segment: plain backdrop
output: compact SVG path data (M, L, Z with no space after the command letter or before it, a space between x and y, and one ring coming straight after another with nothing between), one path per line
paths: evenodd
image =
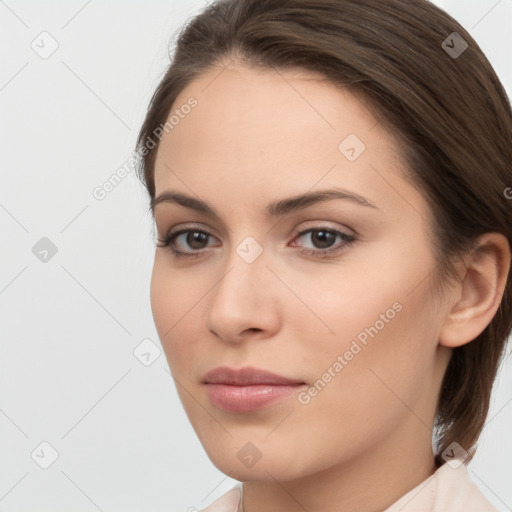
M0 192L1 260L0 271L0 512L188 511L205 506L235 483L216 469L205 454L182 409L154 326L149 301L149 285L154 247L146 192L131 172L101 200L92 193L129 159L150 97L168 63L168 48L183 23L206 5L200 0L94 1L49 2L2 0L0 4L1 63L0 68L1 183ZM509 358L499 377L488 419L470 475L499 511L512 510L511 464L512 450L512 364ZM471 33L487 55L508 91L512 96L512 0L450 0L437 1Z

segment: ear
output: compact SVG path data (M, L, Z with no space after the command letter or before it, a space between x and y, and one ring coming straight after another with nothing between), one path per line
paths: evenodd
M480 335L491 321L499 307L506 285L511 263L511 255L510 246L506 237L499 233L486 233L479 237L471 251L464 258L462 263L461 280L454 289L452 305L440 331L439 344L453 348L470 342Z

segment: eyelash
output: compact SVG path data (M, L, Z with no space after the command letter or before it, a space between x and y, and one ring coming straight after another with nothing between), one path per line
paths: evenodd
M344 248L350 247L358 239L353 235L349 235L341 231L329 228L321 227L315 227L296 233L294 239L302 236L308 233L319 232L326 232L340 237L345 242L334 249L330 248L324 250L302 249L303 253L321 258L332 256ZM167 236L163 239L157 239L161 244L156 247L169 248L175 257L182 258L180 257L192 258L201 256L207 250L197 250L193 252L187 252L176 249L172 244L179 235L192 232L212 236L207 232L200 229L188 228L190 229L183 229L173 232L169 232Z

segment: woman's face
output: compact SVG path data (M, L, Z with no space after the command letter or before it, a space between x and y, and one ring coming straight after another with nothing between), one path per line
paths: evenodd
M304 71L262 71L233 63L225 69L215 68L187 86L173 106L172 129L164 133L158 149L155 170L156 197L166 193L179 194L178 200L160 200L154 209L158 238L164 240L169 232L182 231L168 247L157 247L151 284L151 302L155 323L185 411L211 460L222 471L239 480L293 480L347 463L428 451L438 390L450 353L437 342L445 307L434 302L429 288L435 266L429 232L429 211L422 195L403 178L405 170L397 148L387 132L353 95ZM238 369L259 369L282 377L271 378ZM233 369L233 375L222 373L206 375L216 368ZM187 255L173 255L171 246Z

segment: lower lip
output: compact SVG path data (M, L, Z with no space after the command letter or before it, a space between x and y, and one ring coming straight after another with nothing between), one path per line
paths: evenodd
M278 401L291 396L299 390L305 384L289 385L276 385L268 384L250 385L242 386L222 384L206 384L207 393L212 403L216 406L226 411L241 412L255 411L265 408Z

